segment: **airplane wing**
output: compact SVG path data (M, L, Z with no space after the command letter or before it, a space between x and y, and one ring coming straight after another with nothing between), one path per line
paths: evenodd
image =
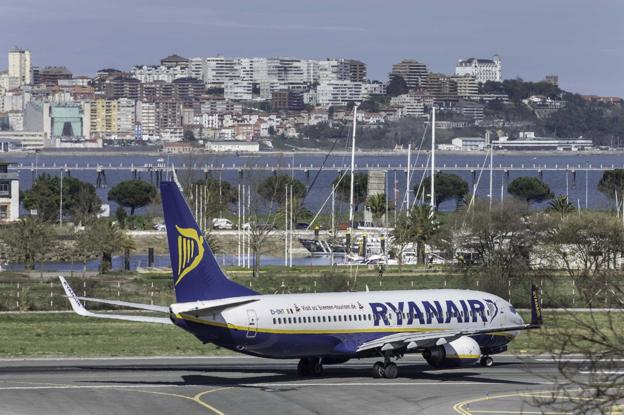
M94 313L88 310L81 304L79 299L74 292L64 277L59 276L61 283L74 312L82 316L109 319L129 321L165 324L173 324L170 318L132 315L101 313ZM134 304L133 302L128 304Z
M445 330L433 331L422 333L398 333L389 335L364 343L357 348L358 352L374 349L379 349L383 351L397 349L404 349L409 350L419 348L427 348L442 345L457 339L463 336L471 336L481 334L492 334L496 333L517 331L530 329L538 327L528 324L527 325L500 327L484 329L470 330Z

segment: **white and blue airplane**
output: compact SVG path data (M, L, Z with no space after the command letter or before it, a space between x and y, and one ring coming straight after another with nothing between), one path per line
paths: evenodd
M298 294L262 295L227 278L219 266L176 183L167 181L160 186L177 302L168 307L92 298L78 297L64 278L60 277L64 289L74 311L82 316L152 323L173 324L191 333L201 341L253 356L281 359L299 358L298 373L303 376L321 374L325 365L342 363L354 358L379 357L372 370L373 377L396 378L399 367L392 361L410 353L420 353L430 365L437 368L470 365L479 362L488 367L493 365L492 355L506 351L509 342L521 331L541 327L542 319L537 289L533 286L531 294L532 321L527 325L511 304L497 296L481 291L445 289ZM87 310L80 301L89 301L153 312L166 313L167 317L96 313Z

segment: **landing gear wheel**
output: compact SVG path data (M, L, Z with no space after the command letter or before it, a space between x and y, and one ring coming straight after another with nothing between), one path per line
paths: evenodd
M322 375L323 371L323 367L321 361L321 359L317 358L315 358L310 360L310 371L312 375L317 376L318 376Z
M385 372L383 363L381 362L377 362L373 365L372 374L373 378L380 378L384 377L384 372Z
M310 371L309 370L310 366L309 359L300 359L300 360L297 367L297 373L301 376L308 376Z
M486 367L492 367L494 363L493 359L489 356L483 356L482 358L481 356L480 362L481 366Z
M384 377L388 379L393 379L397 377L398 375L398 366L394 363L390 363L384 367Z

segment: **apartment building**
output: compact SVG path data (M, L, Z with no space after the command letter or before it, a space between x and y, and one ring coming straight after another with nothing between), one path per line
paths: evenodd
M17 48L9 49L8 56L8 77L13 79L16 85L19 86L26 84L32 84L32 70L31 51Z
M350 102L362 101L362 83L358 82L344 81L330 81L332 82L321 83L317 88L317 96L318 104L322 106L342 106L346 105Z
M398 63L393 65L391 73L389 75L391 81L394 76L401 76L405 81L407 85L410 89L422 87L428 75L428 70L425 64L413 59L404 59Z

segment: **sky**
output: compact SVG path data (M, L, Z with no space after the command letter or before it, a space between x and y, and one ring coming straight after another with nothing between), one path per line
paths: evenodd
M31 50L34 66L65 65L76 75L93 75L98 69L109 67L126 70L137 64L157 64L160 59L173 53L189 58L219 55L239 57L270 56L287 56L309 58L341 57L359 59L367 64L370 79L386 80L392 64L404 58L413 58L427 64L433 72L453 73L457 59L469 57L489 58L497 52L503 60L503 77L538 81L548 74L557 74L562 88L573 92L624 97L624 1L616 0L440 0L430 1L314 0L233 0L223 1L201 0L112 0L100 1L68 0L3 0L0 9L0 51L6 51L15 46ZM7 55L0 53L0 68L7 68Z

